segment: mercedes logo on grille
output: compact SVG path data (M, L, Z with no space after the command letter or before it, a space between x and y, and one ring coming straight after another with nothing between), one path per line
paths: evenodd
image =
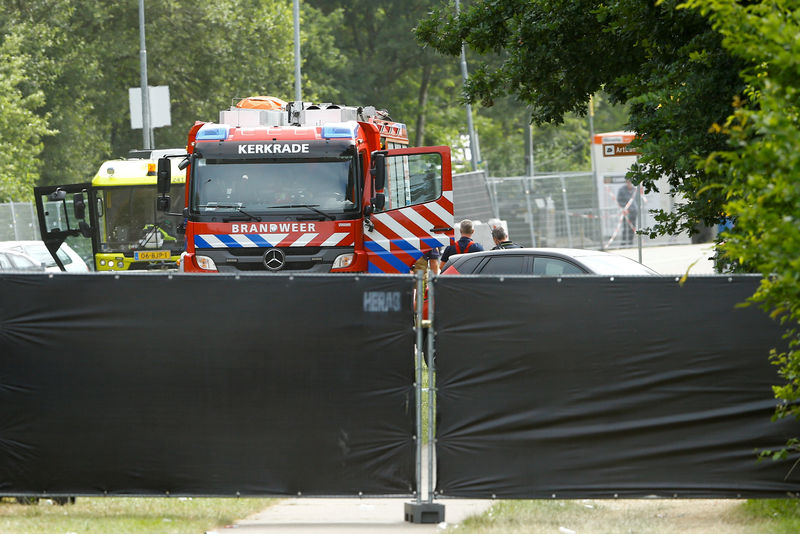
M276 271L281 270L285 266L286 260L285 253L281 249L275 248L270 248L264 253L263 262L266 268L271 271Z

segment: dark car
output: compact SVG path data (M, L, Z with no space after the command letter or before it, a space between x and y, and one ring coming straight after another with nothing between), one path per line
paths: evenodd
M460 274L501 275L533 275L550 276L573 275L658 275L658 273L646 266L626 257L601 251L563 248L516 248L455 255L451 257L441 270L444 275Z

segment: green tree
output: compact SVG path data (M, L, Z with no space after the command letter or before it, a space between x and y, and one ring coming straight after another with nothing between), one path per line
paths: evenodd
M772 0L743 5L731 0L691 0L686 4L709 16L715 29L724 36L723 45L733 54L751 62L752 66L741 73L747 84L744 99L738 100L735 111L722 126L713 126L728 136L730 148L713 154L700 164L717 182L716 187L728 200L724 208L735 223L732 229L725 232L721 250L729 261L746 265L764 275L759 288L750 300L760 304L787 327L788 350L773 351L772 357L786 383L774 387L776 397L781 400L776 413L778 417L800 417L800 265L800 139L800 43L800 9L795 2ZM793 439L787 443L789 450L800 451L800 441ZM785 457L788 450L777 452L776 457Z
M58 134L45 138L40 157L39 174L35 179L38 184L44 176L55 182L84 180L94 169L94 162L108 152L108 144L101 120L93 113L97 95L104 88L96 81L102 79L102 71L82 39L71 34L77 6L74 1L33 0L29 2L16 2L5 0L1 4L5 15L0 23L0 32L3 36L18 35L24 44L27 67L23 86L26 93L43 95L44 103L36 112ZM89 15L83 23L87 24L93 19Z
M526 173L525 127L530 118L530 111L526 106L509 97L499 98L490 108L479 107L478 127L481 147L490 176L522 176ZM577 171L591 171L589 118L568 112L560 125L544 124L532 127L534 158L535 173ZM612 104L603 92L594 97L595 119L595 133L622 130L626 128L627 112L624 106Z
M140 86L138 3L103 0L89 4L75 0L0 0L5 16L0 23L0 37L18 34L25 45L27 69L19 86L24 95L43 95L43 103L35 112L58 134L44 138L38 183L63 183L89 180L104 159L125 156L130 149L142 147L142 131L130 129L128 88ZM292 7L290 0L224 0L200 4L186 0L146 0L146 29L149 84L170 86L172 126L155 130L156 147L184 147L189 128L197 120L216 121L220 110L230 106L235 98L265 93L289 99L293 94L294 72ZM341 17L322 18L317 10L303 6L303 32L307 62L314 70L304 72L304 86L310 98L335 86L336 76L328 76L338 68L338 53L326 24L339 21ZM322 81L316 82L316 72L321 72Z
M0 46L0 202L31 200L31 189L38 175L40 164L38 157L42 149L44 136L55 133L47 128L47 117L38 115L37 111L44 105L44 94L40 91L27 91L25 81L27 74L26 69L31 59L23 51L23 38L18 34L5 35Z
M686 199L674 215L663 213L653 233L675 233L685 229L692 232L699 223L714 224L722 217L724 198L716 190L704 188L710 182L704 171L695 167L694 158L725 147L725 137L708 129L731 113L732 96L741 92L744 84L737 74L749 61L733 56L722 47L720 34L697 11L675 9L677 0L619 0L608 2L597 0L475 0L456 18L449 7L436 9L416 27L419 40L445 54L458 55L462 40L472 50L487 57L501 57L501 61L484 63L473 70L465 93L470 100L488 106L507 94L530 107L534 124L561 124L568 113L584 116L589 96L603 89L614 103L628 105L629 127L640 135L642 156L633 180L643 183L649 192L658 178L667 175L672 191Z
M413 29L418 20L429 12L435 0L413 0L405 3L389 0L310 0L310 4L320 9L323 16L340 12L342 24L332 27L337 47L342 51L340 62L344 65L343 75L337 81L340 94L348 105L372 105L389 110L393 119L408 124L411 144L450 144L457 139L464 121L463 108L458 107L457 63L420 47L415 40Z

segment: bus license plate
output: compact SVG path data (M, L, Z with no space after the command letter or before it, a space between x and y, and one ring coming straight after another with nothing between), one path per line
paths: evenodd
M138 261L161 260L170 259L170 251L166 250L158 250L154 251L134 251L134 260Z

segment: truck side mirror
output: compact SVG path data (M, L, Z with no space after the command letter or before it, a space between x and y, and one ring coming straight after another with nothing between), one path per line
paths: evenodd
M73 211L76 219L83 220L85 219L85 203L84 198L82 193L73 193Z
M66 198L66 191L63 190L59 188L49 194L48 196L48 200L51 201L58 201L65 200Z
M374 178L375 189L376 193L382 193L385 187L386 181L386 157L385 153L379 152L375 152L372 154L373 162L372 174Z
M385 205L385 196L384 192L386 181L386 156L385 152L375 152L372 154L373 162L371 173L374 179L375 196L370 200L376 211L382 211Z
M163 157L158 159L157 180L157 192L162 195L169 194L171 183L171 164L168 157Z

